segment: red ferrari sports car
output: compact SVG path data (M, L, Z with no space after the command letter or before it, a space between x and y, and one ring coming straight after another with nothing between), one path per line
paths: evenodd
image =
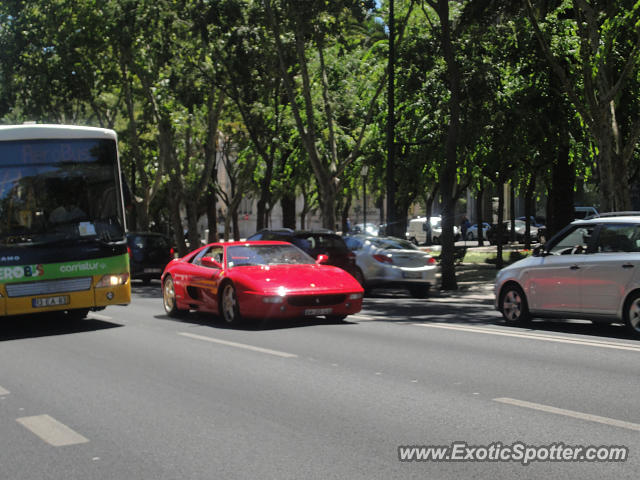
M261 319L268 318L291 318L324 316L329 319L338 321L361 310L363 290L359 283L347 272L339 268L323 264L328 258L321 254L316 260L292 244L278 241L215 242L202 247L181 258L172 260L166 267L162 275L163 301L165 311L172 316L177 316L190 310L218 313L227 323L234 324L245 318Z

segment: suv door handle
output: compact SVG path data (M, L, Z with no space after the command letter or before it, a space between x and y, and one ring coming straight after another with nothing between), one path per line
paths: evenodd
M623 268L627 269L628 268L632 268L635 266L632 264L623 264L622 267Z
M581 268L577 265L573 265L571 266L570 267L571 270L577 270Z

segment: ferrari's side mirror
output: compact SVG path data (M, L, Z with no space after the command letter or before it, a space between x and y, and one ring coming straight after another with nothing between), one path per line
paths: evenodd
M317 264L327 264L329 261L329 256L324 254L321 254L317 256L316 261Z
M213 268L221 269L222 265L212 257L204 256L201 260L201 265L206 267Z

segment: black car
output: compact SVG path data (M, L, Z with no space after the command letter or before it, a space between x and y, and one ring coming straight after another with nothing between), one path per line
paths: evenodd
M130 259L130 273L132 279L141 279L146 285L154 278L159 279L165 267L174 257L174 251L170 238L162 234L150 232L128 232L127 237L128 248Z
M295 245L315 259L318 255L323 254L329 256L328 264L336 266L345 270L353 275L356 270L355 263L355 254L348 249L343 238L335 233L327 230L295 230L283 228L284 229L265 229L261 230L246 239L249 240L270 240L285 241Z

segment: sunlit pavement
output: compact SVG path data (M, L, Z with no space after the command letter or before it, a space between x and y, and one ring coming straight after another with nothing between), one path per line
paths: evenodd
M92 313L85 322L54 326L48 319L16 321L0 325L0 461L4 478L100 479L129 478L175 479L318 478L636 478L640 461L637 365L640 343L618 326L599 327L586 322L536 322L528 328L507 327L486 297L490 281L466 285L460 269L458 292L435 292L426 300L414 299L402 290L375 290L365 299L363 311L338 324L319 319L282 320L230 329L214 316L191 313L183 319L167 318L162 309L160 283L134 284L133 304ZM522 442L528 445L623 445L631 449L628 462L535 462L527 467L518 462L399 462L398 446L447 445L459 441L476 446Z

